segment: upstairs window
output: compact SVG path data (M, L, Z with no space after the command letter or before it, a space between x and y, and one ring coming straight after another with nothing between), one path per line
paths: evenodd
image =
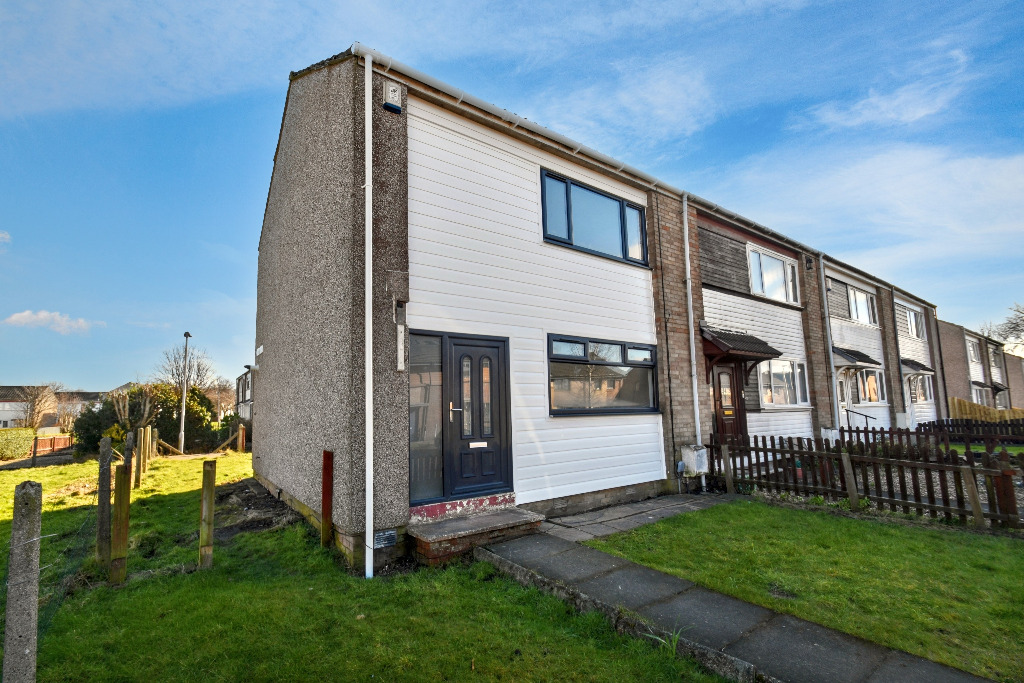
M1001 371L1001 365L998 352L995 348L989 346L989 355L990 367L994 370Z
M967 339L967 345L968 357L970 362L981 363L981 356L980 345L978 341L973 339Z
M919 339L924 340L926 337L925 333L924 318L923 314L917 311L907 309L907 315L909 332L910 336Z
M759 389L762 405L805 405L809 403L806 367L804 363L788 360L775 359L768 361L763 361L759 366Z
M751 248L749 252L750 280L752 293L771 299L784 302L795 303L799 302L796 273L796 265L795 261L762 250Z
M646 233L643 208L616 197L542 169L542 193L544 236L546 240L587 252L641 265L647 265Z
M655 346L649 345L555 335L548 335L550 415L563 415L656 412L657 406Z
M874 325L878 325L875 296L866 292L849 286L850 313L851 319L865 324Z

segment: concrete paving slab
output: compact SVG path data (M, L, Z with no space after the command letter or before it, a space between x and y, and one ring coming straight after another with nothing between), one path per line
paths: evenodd
M780 615L724 649L726 653L746 661L755 662L760 671L789 683L812 683L822 681L833 683L854 683L865 680L884 661L887 649L839 632L786 615Z
M576 545L572 549L559 553L530 559L519 563L545 577L570 584L574 584L603 573L631 564L628 560L612 556L590 548Z
M690 582L633 563L612 572L583 582L576 586L583 594L610 605L624 607L634 611L646 605L666 599L690 589L695 585Z
M888 683L896 680L902 683L979 683L987 680L957 669L952 668L899 651L891 651L880 667L874 671L865 683Z
M488 547L490 551L502 558L521 565L529 561L563 552L578 547L576 543L547 534L533 534Z
M583 530L584 529L573 527L563 527L555 525L551 525L550 529L545 532L551 535L570 541L575 542L580 542L592 539L594 535Z
M672 632L681 631L684 638L718 649L722 649L773 616L772 611L723 595L701 588L694 588L667 601L650 605L637 610L641 616L649 619L662 628Z
M619 530L613 527L599 523L590 523L592 524L581 525L577 528L595 537L601 537L610 535L619 532Z
M629 531L656 521L652 513L646 513L620 519L606 521L604 525L612 528L618 531Z

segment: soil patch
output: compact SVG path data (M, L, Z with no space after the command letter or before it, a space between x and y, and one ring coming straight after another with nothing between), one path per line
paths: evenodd
M296 523L302 519L301 515L286 504L273 496L253 478L247 478L240 481L218 486L215 495L215 524L214 537L216 541L228 541L238 534L245 532L274 530Z

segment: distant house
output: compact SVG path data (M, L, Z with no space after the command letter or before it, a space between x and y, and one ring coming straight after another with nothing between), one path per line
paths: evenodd
M1004 348L1004 360L1006 369L1007 383L1009 387L1010 399L1011 408L1024 409L1024 357L1011 353Z
M253 373L251 369L247 369L245 373L236 378L236 389L235 394L236 400L235 412L242 420L252 420L253 386L252 388Z
M1012 403L1011 390L1008 381L1002 342L952 323L939 321L939 327L945 386L948 395L992 408L1003 409L1009 408Z
M28 394L37 391L43 392L40 399L42 416L42 420L39 426L39 432L44 434L51 433L59 433L57 406L56 398L52 390L45 386L0 386L0 428L22 427L24 421L28 400Z

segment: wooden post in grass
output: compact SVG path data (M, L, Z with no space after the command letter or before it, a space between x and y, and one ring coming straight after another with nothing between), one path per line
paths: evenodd
M246 428L244 424L239 423L238 427L237 438L237 445L236 450L239 452L245 452L246 434Z
M844 470L844 475L851 511L856 513L859 509L859 499L854 472L850 456L846 449L841 452L842 465Z
M216 460L206 460L203 464L203 472L201 502L200 534L199 539L199 569L211 568L213 564L214 501L216 474Z
M152 432L152 451L153 457L159 456L159 433L158 429L154 428Z
M97 533L96 550L97 560L101 568L105 570L109 569L111 553L111 465L112 453L110 437L104 437L100 443L97 515Z
M109 574L109 583L114 584L124 583L126 579L126 562L128 546L129 519L130 507L130 491L129 472L126 465L117 465L115 469L113 523L112 529ZM126 447L126 461L130 459L130 450Z
M144 447L144 429L140 428L136 432L136 440L134 472L134 483L133 488L137 489L140 488L142 479L142 455Z
M149 461L152 455L152 426L145 426L144 443L145 445L143 453L143 471L144 473L148 472L149 466Z
M333 520L333 476L334 456L332 451L324 450L322 465L322 490L321 523L320 534L322 547L330 547L332 542Z
M732 466L730 460L730 451L729 446L723 444L721 447L723 466L723 471L725 479L727 494L735 494L736 492L733 477Z
M37 644L42 487L39 482L25 481L15 487L8 568L3 665L3 678L8 681L35 681Z
M969 465L961 465L960 468L962 476L964 488L973 513L973 524L978 527L984 526L984 518L982 506L973 471Z

